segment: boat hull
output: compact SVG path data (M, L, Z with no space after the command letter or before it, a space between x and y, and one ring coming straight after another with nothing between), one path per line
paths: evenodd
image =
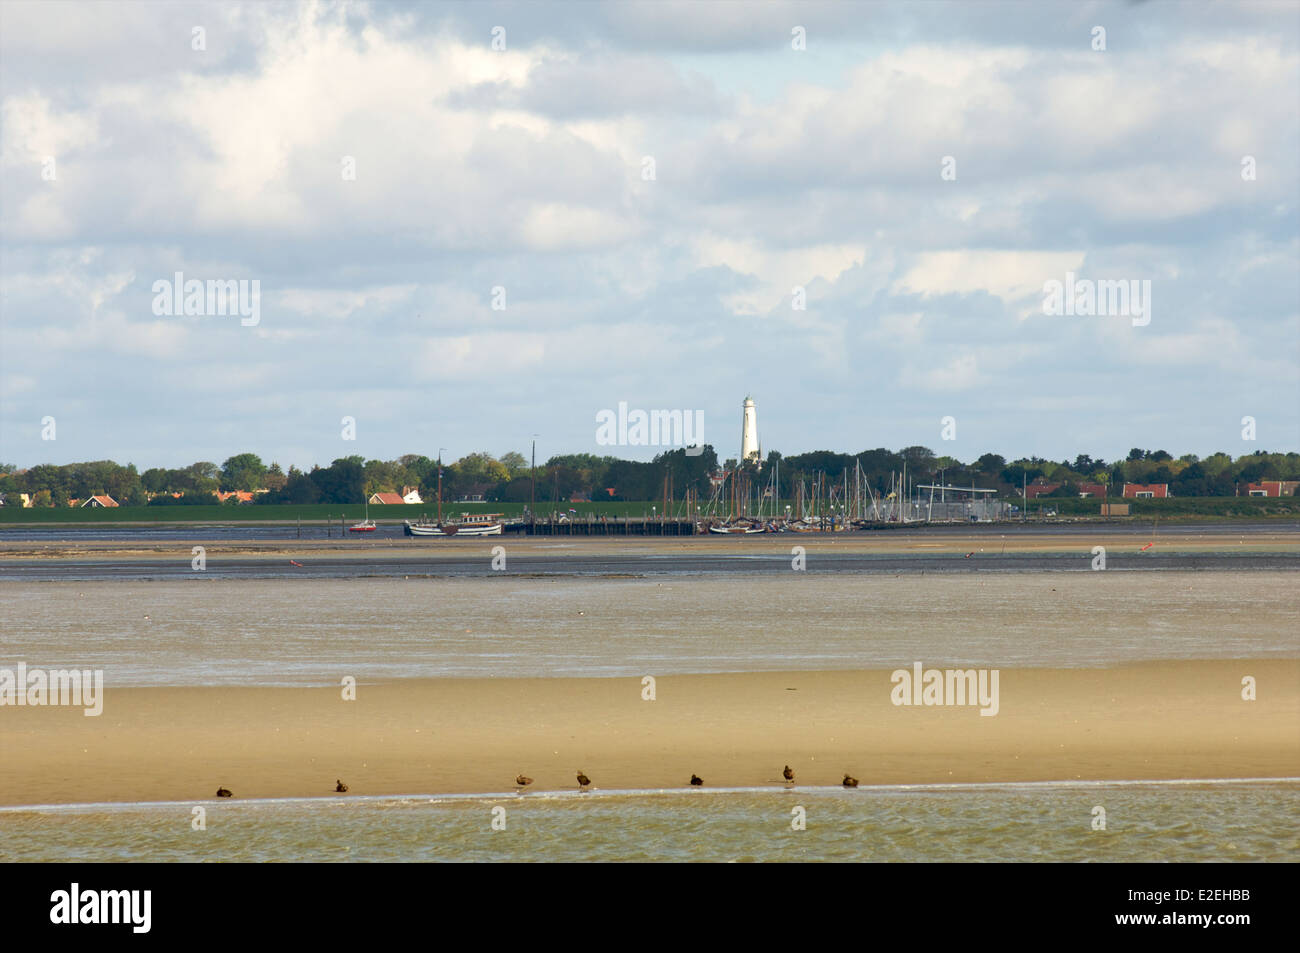
M442 537L457 536L472 537L501 535L503 530L502 524L498 523L486 525L459 525L455 524L431 525L412 524L408 521L404 525L404 533L408 536L421 536Z

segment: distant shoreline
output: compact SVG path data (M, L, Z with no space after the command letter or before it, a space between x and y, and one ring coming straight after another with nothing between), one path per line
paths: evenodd
M1154 521L1182 526L1207 525L1273 526L1279 523L1300 522L1300 511L1265 515L1234 516L1206 514L1142 514L1125 517L1077 516L972 523L940 522L881 523L868 529L847 531L852 535L863 536L877 532L930 531L982 532L996 528L1022 530L1052 530L1079 524L1122 527L1145 524ZM4 520L0 509L0 539L7 530L34 530L153 529L196 527L337 527L340 518L292 520L281 516L214 519L207 518L156 520L74 520L52 519L33 521ZM400 518L370 516L377 526L400 527L405 520L414 520L423 516L423 511ZM359 512L341 518L344 523L363 519Z

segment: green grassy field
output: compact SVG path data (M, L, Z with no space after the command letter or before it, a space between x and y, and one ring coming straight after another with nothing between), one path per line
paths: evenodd
M367 514L363 504L346 505L330 504L295 505L280 504L222 505L213 504L102 508L38 507L29 508L0 507L0 524L36 523L40 524L95 523L261 522L294 523L300 519L304 522L359 521ZM589 515L645 517L658 514L654 508L662 509L662 502L627 502L567 503L558 506L562 513L574 508L582 519ZM378 521L398 521L437 515L437 502L413 505L370 505L369 518ZM519 516L527 504L503 503L443 503L444 518L457 517L463 513L500 513L508 516ZM556 506L539 503L536 508L539 518L545 518Z
M1243 497L1205 497L1201 498L1136 499L1112 499L1111 502L1130 504L1130 518L1145 518L1193 519L1198 518L1229 520L1245 519L1294 518L1300 515L1300 497L1261 498ZM1060 517L1085 516L1099 517L1100 499L1058 498L1043 497L1029 502L1029 516L1034 517L1054 508Z

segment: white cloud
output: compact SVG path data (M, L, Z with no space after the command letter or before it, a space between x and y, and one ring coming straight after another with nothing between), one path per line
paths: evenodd
M1041 297L1044 282L1054 279L1061 280L1067 271L1077 271L1082 265L1085 253L1081 251L1051 252L968 250L949 250L923 253L906 273L893 284L894 293L917 293L925 295L984 292L1010 302L1034 295Z
M0 280L4 427L62 399L98 416L102 456L126 456L112 421L137 414L143 446L172 446L178 418L149 394L201 374L205 403L185 420L193 443L253 436L307 454L297 409L305 398L372 409L464 402L465 433L538 429L521 418L560 420L639 392L687 394L664 405L733 407L734 391L759 390L769 447L841 446L845 426L816 407L885 401L928 419L957 392L999 411L1051 401L1064 446L1073 414L1119 380L1171 435L1198 439L1223 394L1249 393L1295 422L1296 371L1276 343L1296 330L1294 150L1300 39L1294 19L1271 7L1115 7L1111 52L1087 50L1088 16L997 5L883 6L869 24L845 5L503 6L511 42L501 53L469 9L347 4L185 5L7 3L0 47ZM257 328L151 315L147 284L176 272L262 279L264 322ZM1066 275L1154 279L1153 325L1134 329L1126 320L1038 320L1044 282ZM399 412L374 425L396 454L419 429ZM918 442L898 413L870 425L900 445ZM808 53L788 50L789 23L809 26ZM188 44L194 17L210 27L202 56ZM1024 423L988 420L989 445ZM50 448L23 443L3 455L22 462ZM490 288L507 286L509 311L490 311ZM1240 179L1241 155L1257 157L1258 181ZM59 178L42 182L39 162L55 154ZM808 310L789 308L794 285L808 289ZM319 371L344 359L357 371L326 378ZM641 156L656 157L657 179L641 180ZM956 158L957 180L940 179L942 157ZM356 159L356 180L341 176L344 155ZM588 440L587 411L572 432Z

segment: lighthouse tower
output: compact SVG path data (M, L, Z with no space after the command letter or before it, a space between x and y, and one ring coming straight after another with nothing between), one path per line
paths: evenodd
M756 408L752 397L748 396L744 399L741 450L741 463L752 460L761 462L761 447L758 439L756 413Z

